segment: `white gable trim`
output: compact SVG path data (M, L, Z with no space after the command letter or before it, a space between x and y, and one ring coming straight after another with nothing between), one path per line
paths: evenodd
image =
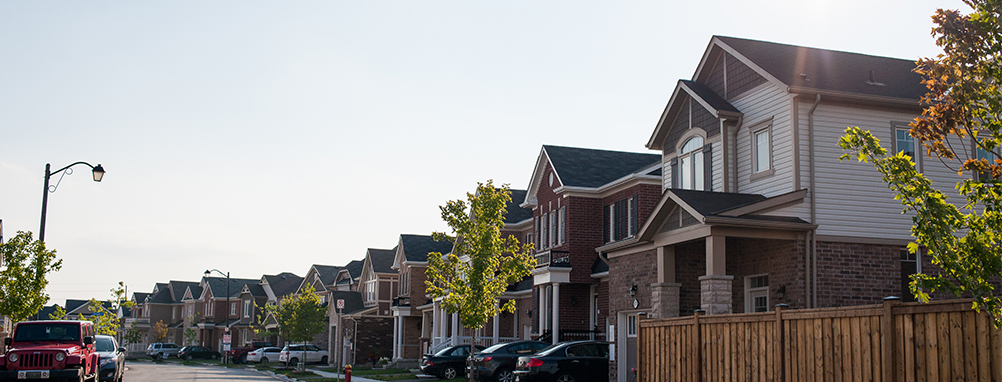
M564 184L556 168L552 166L552 162L549 157L544 147L542 147L535 166L526 195L525 200L518 206L524 208L530 208L535 207L537 202L536 199L545 169L548 164L552 167L557 180L560 185Z

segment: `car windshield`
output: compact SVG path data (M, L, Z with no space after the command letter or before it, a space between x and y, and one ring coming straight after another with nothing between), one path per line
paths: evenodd
M489 347L481 351L481 353L493 353L495 352L499 349L505 346L511 344L509 343L500 343Z
M546 356L551 354L558 347L562 346L562 344L553 344L543 349L538 351L536 354L542 356Z
M80 341L79 333L80 335L79 325L70 323L37 323L35 324L22 324L17 327L14 338L14 342L23 341Z
M113 338L105 337L97 337L95 347L96 345L96 351L101 352L115 352L116 348Z

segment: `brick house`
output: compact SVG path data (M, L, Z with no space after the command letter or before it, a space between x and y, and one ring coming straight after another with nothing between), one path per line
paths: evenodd
M353 260L344 266L339 272L336 278L335 285L335 289L339 291L357 291L361 275L361 271L364 264L364 260Z
M336 283L337 275L345 268L338 266L314 264L302 279L301 283L294 294L301 294L307 286L311 286L320 298L321 304L326 304L329 300L329 293L336 289ZM330 324L324 326L324 331L316 335L314 339L313 344L322 349L326 349L333 354L330 325Z
M533 337L555 343L566 340L605 338L610 274L615 275L594 250L608 242L634 236L661 195L661 159L659 155L554 146L542 146L522 207L532 209L530 229L523 237L528 237L535 245L536 268L532 274L533 318Z
M162 341L183 344L184 318L184 307L183 298L185 290L190 286L199 284L195 282L179 281L173 280L167 283L156 283L151 293L133 293L133 301L137 304L129 311L133 317L125 319L126 330L134 324L143 331L143 343L132 345L144 349L150 343L157 342L153 330L154 325L160 322L166 325L168 330L166 338ZM74 316L81 309L86 307L86 302L81 306L72 310Z
M391 268L398 272L398 287L395 292L391 309L393 316L394 337L392 359L398 366L403 363L416 365L421 355L428 351L429 344L430 320L424 321L431 305L425 290L425 285L428 253L449 253L452 249L452 244L447 241L436 241L429 235L420 235L402 234L399 238Z
M239 297L247 284L259 288L258 279L246 279L230 278L228 288L226 277L210 277L206 276L200 281L201 292L200 297L191 303L202 306L200 317L195 320L198 331L198 340L199 344L221 352L223 348L223 333L230 331L232 344L240 344L237 339L241 339L244 331L252 331L252 328L235 326L241 323L244 300ZM267 298L262 290L257 293L263 298Z
M304 278L289 272L284 272L277 275L263 275L261 279L258 283L262 288L267 296L266 300L262 306L265 304L280 304L283 299L288 296L295 293L303 282ZM252 315L252 320L260 320L266 329L270 331L277 331L277 322L273 317L266 315L262 317L263 312L258 311L258 315ZM274 335L263 339L277 346L282 346L283 342L279 335Z
M637 316L674 317L702 309L711 314L767 311L780 302L795 308L830 307L877 303L888 295L906 295L907 275L927 267L905 251L911 223L871 165L839 161L838 139L849 125L868 129L895 151L917 152L918 143L908 133L908 123L922 112L918 101L925 92L913 61L726 37L713 36L692 79L679 81L646 146L661 153L663 194L635 236L609 242L596 250L610 262L610 328L615 328L616 361L611 362L611 380L632 381L636 377L626 371L635 366ZM919 168L935 182L954 183L957 177L942 166L917 158Z
M351 275L356 266L353 262L338 272L339 288L333 288L326 296L329 302L328 307L330 346L331 362L353 363L357 360L364 362L370 354L380 357L390 357L393 353L393 317L390 310L399 275L391 268L396 252L396 248L388 250L368 248L359 270L357 279ZM338 309L338 300L343 300L346 304L343 309ZM358 290L340 290L352 288L353 285Z

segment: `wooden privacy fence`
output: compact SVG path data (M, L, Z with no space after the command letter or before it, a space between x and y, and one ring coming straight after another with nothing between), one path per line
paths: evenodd
M970 299L927 303L904 303L894 300L878 305L803 310L777 309L773 312L706 316L701 314L692 317L641 320L638 336L638 382L695 381L1002 381L1002 331L994 328L987 314L972 311Z

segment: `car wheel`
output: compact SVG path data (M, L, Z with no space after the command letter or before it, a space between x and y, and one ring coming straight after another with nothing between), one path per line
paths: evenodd
M216 354L212 354L211 358L214 360L220 358L220 355Z
M267 363L269 361L267 357L262 357L259 362L260 363Z
M190 355L186 355L184 358L185 360L190 361L192 358L192 356Z
M567 373L563 373L559 375L558 375L556 379L556 382L575 382L575 378L571 375Z
M291 358L288 363L289 366L294 367L298 365L298 358Z
M442 372L442 378L448 380L449 380L453 379L457 377L457 371L454 367L450 366L445 368Z
M238 362L237 363L241 364L245 364L249 363L247 361L246 354L243 355L242 355L238 358Z
M503 368L496 372L495 377L495 382L515 382L515 377L511 369Z
M163 353L158 353L157 359L160 359L161 360L165 358Z

